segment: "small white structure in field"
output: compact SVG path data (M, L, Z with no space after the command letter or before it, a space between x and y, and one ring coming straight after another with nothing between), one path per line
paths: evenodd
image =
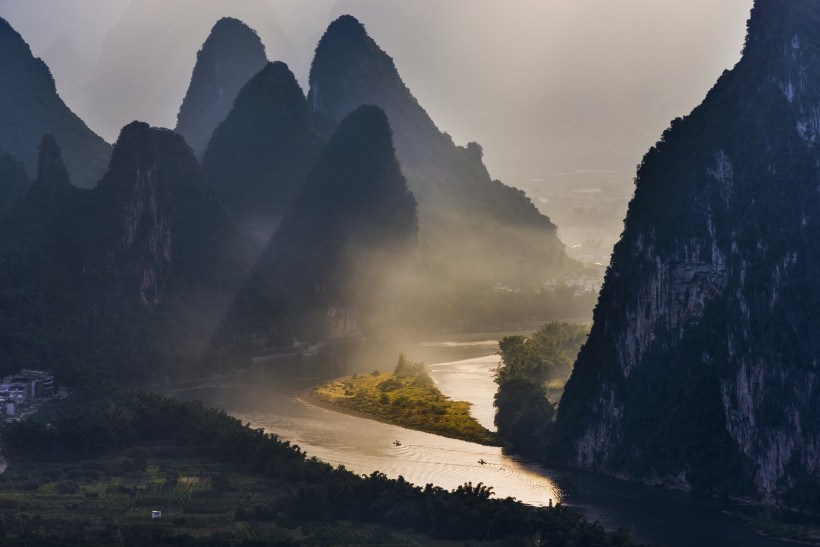
M151 518L154 519L156 519L161 518L162 514L162 512L158 510L152 510L151 514Z

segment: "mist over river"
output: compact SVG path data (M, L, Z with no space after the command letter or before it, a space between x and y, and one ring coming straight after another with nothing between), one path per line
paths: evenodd
M681 546L769 546L794 544L766 538L747 528L724 512L735 508L730 502L630 483L591 474L547 469L505 453L500 449L432 435L332 411L314 404L307 395L309 388L331 378L374 370L372 364L352 355L348 349L340 348L338 354L297 361L276 360L255 365L251 370L233 377L168 386L164 393L185 400L197 399L209 406L220 408L253 427L260 427L301 447L308 455L363 475L380 471L393 478L400 476L420 486L430 483L449 489L468 482L490 485L497 497L511 496L527 504L542 505L560 502L579 508L590 521L598 521L608 529L628 528L636 539L654 545ZM425 360L435 382L448 397L473 403L472 413L481 424L494 431L492 402L495 389L492 376L500 358L496 355L498 335L477 335L399 343L397 347L413 361ZM395 362L395 354L378 368L388 370Z

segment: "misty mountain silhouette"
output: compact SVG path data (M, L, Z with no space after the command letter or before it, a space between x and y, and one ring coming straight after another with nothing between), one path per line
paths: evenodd
M4 74L0 82L0 119L4 120L0 126L0 152L14 155L24 163L29 173L33 174L37 166L38 146L44 134L54 134L63 144L66 165L71 177L71 182L78 186L88 188L95 185L104 172L111 152L111 146L90 130L65 104L58 95L51 73L43 61L33 56L29 47L20 35L4 19L0 18L0 73Z
M267 62L265 48L256 32L239 20L232 18L224 18L217 21L198 54L189 86L180 108L175 131L183 135L197 157L201 159L216 128L227 117L240 90Z
M419 203L420 244L427 261L437 273L467 283L474 280L482 283L524 281L535 284L574 267L574 263L567 258L554 226L521 191L491 179L482 161L482 148L473 142L466 147L456 146L448 135L440 131L403 82L392 60L367 34L363 25L351 15L345 15L332 22L319 42L311 68L308 100L313 110L339 120L358 106L365 104L377 105L386 112L393 130L396 152L409 185ZM523 256L527 266L524 270L509 266L522 263Z
M23 362L49 367L68 381L116 379L125 380L189 373L216 350L224 315L252 267L248 244L206 182L199 165L181 135L134 121L123 129L113 151L110 168L93 191L72 187L55 138L48 134L40 146L39 175L26 196L0 220L0 303L6 311L0 336L0 370L9 371ZM262 302L265 295L253 295Z
M303 93L294 76L283 62L269 63L242 88L229 115L214 133L203 160L203 167L220 197L243 228L257 236L263 243L267 242L325 143L313 129L312 116Z
M264 50L255 33L237 19L220 19L203 46L179 118L179 130L193 140L194 151L179 134L134 121L122 129L107 171L93 191L74 188L68 153L79 141L56 133L41 140L38 179L30 186L11 156L0 161L9 210L0 223L0 253L9 258L0 266L1 298L14 319L0 335L3 370L24 359L50 363L68 377L81 378L99 371L117 378L188 371L225 351L240 360L252 348L289 343L294 335L313 340L388 331L395 328L426 328L425 310L445 310L435 316L440 325L459 320L448 310L475 300L476 288L495 300L494 284L508 280L538 286L548 277L573 268L551 224L520 191L491 180L482 162L480 146L459 147L438 130L404 85L392 63L351 16L334 21L316 49L309 101L284 62L264 63ZM47 68L31 57L22 39L11 30L12 43L48 78ZM200 167L194 152L216 123Z
M298 316L303 329L322 336L337 336L358 334L389 308L394 273L413 262L418 229L415 199L409 190L394 153L391 128L383 111L375 106L362 106L346 117L323 151L297 194L259 265L259 276L273 270L277 284L294 314Z

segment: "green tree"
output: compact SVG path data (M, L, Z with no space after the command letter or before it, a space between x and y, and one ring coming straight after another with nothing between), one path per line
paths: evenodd
M499 387L494 399L496 410L495 422L500 436L511 442L516 449L523 453L538 457L548 437L555 414L555 404L547 397L547 384L559 383L563 385L570 375L575 358L588 333L588 326L565 323L552 322L544 325L529 337L517 335L503 338L498 345L502 363L496 371L495 380Z

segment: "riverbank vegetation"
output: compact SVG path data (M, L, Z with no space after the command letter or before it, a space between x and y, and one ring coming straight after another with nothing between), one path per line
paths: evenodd
M482 426L470 414L470 402L452 401L441 393L427 372L423 363L411 363L401 354L393 373L380 373L376 371L370 374L354 376L325 384L314 389L312 393L318 400L366 415L371 418L407 428L486 445L498 445L496 435Z
M805 515L801 512L785 510L779 511L775 515L759 514L752 511L735 510L727 513L739 520L746 526L755 530L768 537L805 544L820 545L820 522L816 514Z
M499 344L501 363L496 373L495 380L498 386L494 401L496 412L495 422L498 429L499 436L510 443L516 451L531 457L540 457L554 418L556 406L563 392L563 388L570 375L576 357L589 332L589 326L552 322L544 325L529 337L513 336L503 338Z
M493 499L490 487L467 484L450 492L431 485L419 487L377 472L365 477L309 458L298 448L197 402L180 402L151 394L124 392L99 396L94 403L63 402L51 404L51 412L27 421L7 424L2 432L3 450L11 465L0 478L0 544L11 546L123 545L128 546L211 546L419 544L462 545L468 540L477 545L633 546L625 532L609 533L583 519L577 511L566 507L536 508L508 499ZM162 511L161 518L151 519L151 511Z

